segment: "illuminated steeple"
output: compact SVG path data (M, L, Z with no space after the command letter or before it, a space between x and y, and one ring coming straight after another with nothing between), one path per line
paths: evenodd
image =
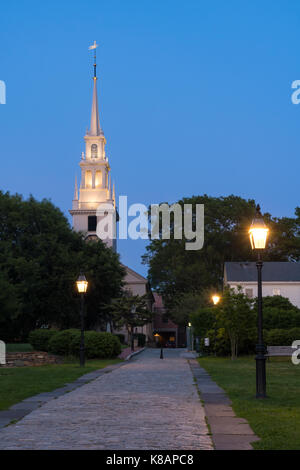
M106 140L103 132L100 126L97 91L96 60L96 49L97 45L96 42L89 48L95 50L94 57L93 96L90 130L87 131L84 137L85 143L85 153L82 153L81 159L79 163L81 170L81 177L79 193L77 187L77 180L75 183L75 189L72 209L70 212L73 217L73 227L75 231L85 232L87 239L96 238L96 227L99 217L96 211L108 204L113 204L112 197L112 191L110 173L110 167L105 150ZM107 244L115 249L115 240L106 240Z

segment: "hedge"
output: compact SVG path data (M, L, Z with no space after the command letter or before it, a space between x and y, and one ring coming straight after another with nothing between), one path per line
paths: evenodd
M47 353L49 346L49 342L52 337L57 334L57 330L45 329L38 329L30 332L28 338L29 343L30 343L34 350L41 351L46 351Z
M125 344L125 335L120 333L116 334L118 333L114 333L114 337L115 335L119 340L121 344Z
M121 344L118 338L114 335L107 332L85 331L85 351L87 359L98 358L112 358L118 356L121 352ZM70 351L72 355L79 356L80 344L80 336L73 336L70 346Z
M50 339L49 344L49 348L48 350L50 353L59 355L66 356L71 354L71 343L74 338L80 338L80 331L76 329L70 329L64 330L58 332Z

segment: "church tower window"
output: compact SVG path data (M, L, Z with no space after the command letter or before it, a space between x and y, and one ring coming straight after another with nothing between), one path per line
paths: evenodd
M91 157L93 158L97 158L98 156L98 148L97 144L92 144L91 147Z
M92 172L89 170L88 169L85 173L85 187L87 188L91 188L92 186Z
M96 188L100 188L102 184L102 172L100 171L96 171L95 176L95 186Z
M97 216L88 216L88 231L91 232L95 232L97 227Z

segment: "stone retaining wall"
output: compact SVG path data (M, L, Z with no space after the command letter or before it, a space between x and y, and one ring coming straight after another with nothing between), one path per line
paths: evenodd
M22 352L6 353L6 365L0 367L11 367L34 366L40 366L50 364L55 364L64 362L60 356L50 355L46 352L34 351L32 352Z

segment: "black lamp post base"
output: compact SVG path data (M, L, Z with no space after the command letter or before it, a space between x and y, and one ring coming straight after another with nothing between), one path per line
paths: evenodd
M263 345L257 345L256 349L257 355L255 359L256 361L256 398L266 398L266 358L264 352L265 354L265 346Z

